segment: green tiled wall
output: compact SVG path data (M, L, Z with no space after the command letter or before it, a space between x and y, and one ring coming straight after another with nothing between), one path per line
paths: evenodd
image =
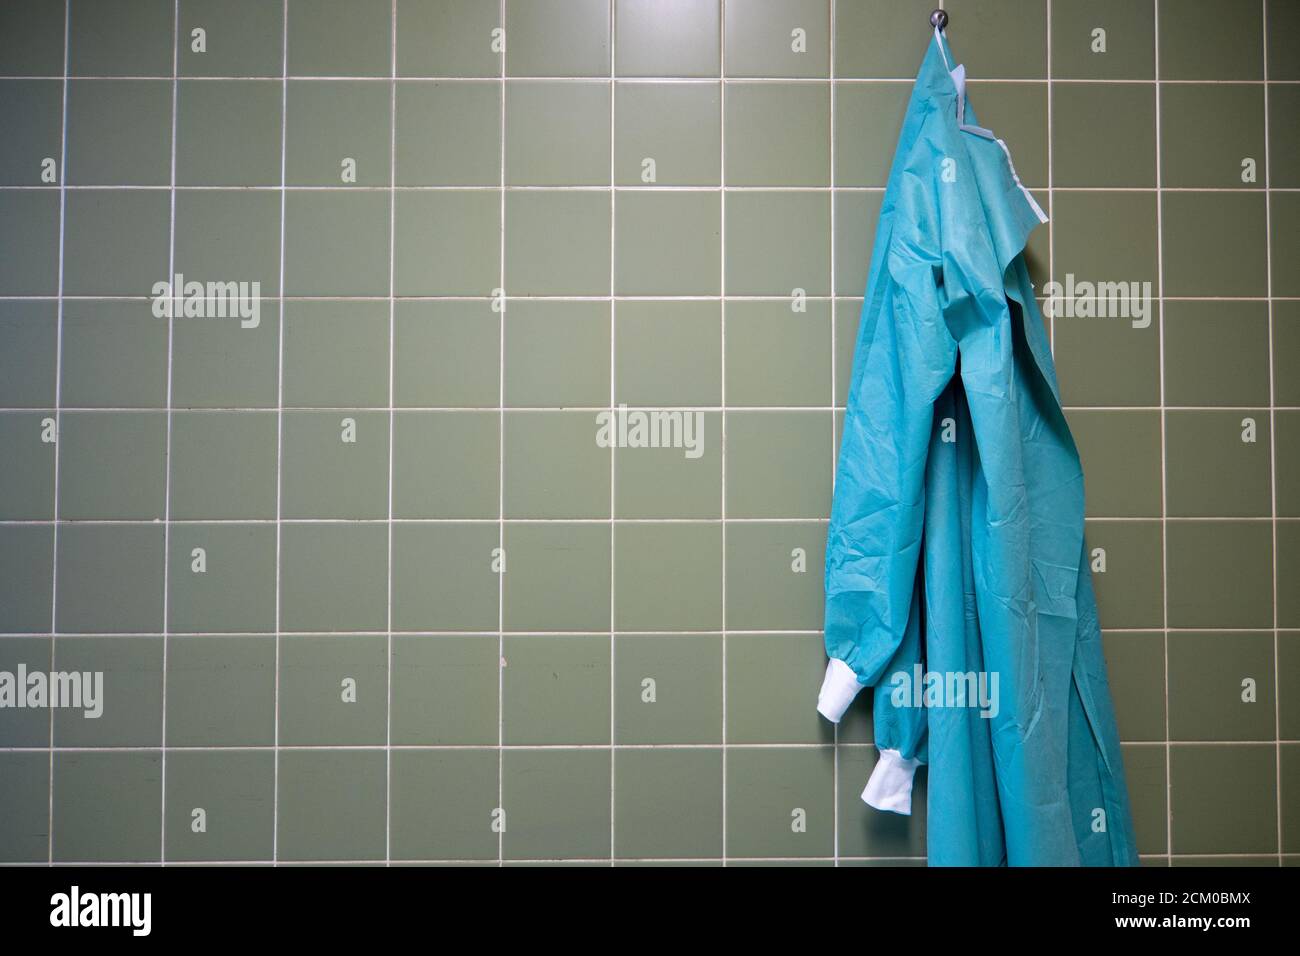
M836 447L876 215L904 104L929 36L926 0L4 0L0 17L0 666L104 671L105 716L0 711L0 857L3 861L919 861L926 819L877 814L858 800L873 754L866 696L836 731L812 709L821 674L822 558ZM1086 459L1090 548L1144 861L1296 863L1300 854L1300 188L1300 4L1294 0L948 0L951 39L982 121L1007 139L1021 175L1052 219L1030 242L1036 279L1151 282L1153 320L1049 318L1068 413ZM703 412L703 452L600 448L594 415L621 403ZM261 282L260 322L153 316L151 286L173 275Z

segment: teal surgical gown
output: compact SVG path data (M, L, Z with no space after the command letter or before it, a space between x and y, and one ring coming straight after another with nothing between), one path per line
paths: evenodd
M910 813L914 772L926 763L927 848L930 865L1132 865L1137 855L1084 538L1084 480L1078 453L1061 407L1051 350L1023 254L1029 234L1047 218L1017 177L1004 143L978 124L965 92L965 75L937 30L914 86L883 200L855 352L827 541L825 637L828 665L817 709L836 722L862 687L874 686L873 721L878 757L862 798L877 809Z

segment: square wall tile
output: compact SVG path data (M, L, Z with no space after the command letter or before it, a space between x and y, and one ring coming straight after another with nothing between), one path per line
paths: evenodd
M1276 745L1227 744L1174 746L1170 752L1170 781L1173 853L1223 853L1227 852L1276 853L1278 848L1276 769Z
M505 103L505 172L507 185L603 185L609 183L611 87L610 82L519 81L507 84Z
M797 312L785 301L741 301L728 303L726 318L727 405L731 407L746 406L826 406L830 397L831 349L830 303L826 301L807 302L805 311Z
M1129 0L1053 0L1050 38L1053 76L1074 79L1150 79L1154 77L1154 4L1149 2L1134 3Z
M281 529L281 628L286 631L340 631L379 630L385 626L387 614L387 527L380 524L284 524Z
M1054 122L1051 126L1053 138L1053 184L1058 187L1154 187L1156 182L1155 86L1147 84L1069 83L1054 85L1052 89ZM1167 140L1163 145L1165 159L1168 164L1169 146Z
M522 299L508 303L505 319L505 404L516 407L599 406L608 404L610 393L610 362L611 307L609 303L585 301L551 301Z
M1156 201L1154 193L1114 192L1067 192L1055 192L1053 203L1055 247L1053 280L1066 287L1069 275L1074 275L1074 281L1140 283L1149 283L1153 295L1160 295L1157 255ZM1166 236L1169 232L1169 201L1172 194L1165 197L1164 208Z
M827 743L833 734L831 728L808 702L815 696L825 670L824 641L819 633L805 634L742 634L729 636L726 666L727 694L727 742L741 744L776 743Z
M1300 224L1300 195L1286 192L1276 192L1269 195L1270 213L1270 254L1274 263L1294 262L1298 251L1296 238ZM1271 294L1275 296L1300 297L1300 281L1289 269L1276 269L1272 278Z
M227 0L216 7L201 0L180 0L177 34L177 68L181 76L260 76L279 77L283 74L284 5L254 0ZM203 30L203 48L196 50L194 32L197 28Z
M385 858L386 836L387 768L384 750L286 750L280 754L278 781L277 847L280 860L381 860Z
M107 633L160 633L163 626L163 530L160 524L72 524L61 529L58 540L59 587L55 612L56 632Z
M499 581L494 562L500 541L500 529L495 523L458 524L439 522L431 524L400 524L393 527L392 554L392 625L394 629L407 631L496 630L498 621Z
M66 196L64 235L64 269L63 294L70 296L140 296L152 294L155 283L167 280L171 205L167 190L96 190L69 191ZM24 245L29 246L29 256L40 249L41 233L35 232ZM134 231L132 243L120 242L123 223L131 223Z
M1054 354L1063 403L1068 406L1158 406L1160 402L1160 327L1154 315L1155 303L1143 304L1140 299L1129 300L1130 316L1133 304L1145 311L1140 317L1109 316L1102 318L1067 315L1067 301L1063 298L1056 300L1055 308L1061 313L1050 318L1054 341ZM1169 326L1166 322L1165 347L1170 348ZM1185 303L1164 303L1166 319L1170 314L1170 306ZM1168 390L1174 370L1170 368L1165 382Z
M0 460L0 517L4 520L48 520L54 517L55 444L54 416L44 413L0 413L0 446L7 450Z
M1300 573L1300 521L1278 520L1276 531L1277 546L1276 557L1276 573L1278 581L1294 581ZM1300 627L1300 595L1294 589L1280 588L1277 593L1277 620L1280 627Z
M658 192L620 190L616 193L614 290L617 295L716 295L721 290L721 199L717 192Z
M61 519L85 519L149 520L164 517L167 477L167 415L162 412L68 412L63 415L59 425L61 450L58 512Z
M396 751L392 753L389 835L393 859L448 860L497 860L499 836L493 831L493 812L498 803L498 751L494 750Z
M598 423L594 412L506 412L504 422L504 511L507 518L607 518L610 514L610 449L597 443Z
M146 863L159 861L161 837L162 759L159 752L113 752L75 751L56 753L53 763L51 855L55 862L103 863L114 862Z
M56 368L58 351L58 319L57 304L49 301L32 301L11 300L0 302L0 408L52 408L55 403Z
M787 192L745 191L727 195L725 215L727 237L725 290L728 295L790 296L793 289L802 289L809 295L825 295L830 291L829 250L830 195L823 192Z
M274 518L277 513L278 421L275 412L179 412L173 412L170 461L171 477L171 517L178 520L248 518Z
M81 80L69 82L67 102L67 167L63 174L70 185L167 185L170 181L172 83L160 80Z
M1161 513L1161 428L1158 411L1118 411L1108 410L1075 410L1068 414L1070 429L1079 448L1085 479L1086 508L1088 517L1158 517Z
M834 196L835 226L833 237L834 242L835 294L863 297L866 289L874 248L875 232L883 199L883 191L837 191Z
M395 138L396 183L401 186L439 185L496 185L500 183L501 85L495 82L440 82L414 81L398 83L396 89Z
M834 10L835 50L834 72L836 77L914 79L931 33L917 27L926 23L934 5L926 0L858 0L852 3L837 3ZM899 42L901 37L907 37L909 42Z
M52 628L54 526L18 524L0 527L0 609L0 630L5 633L32 632L49 632Z
M1044 187L1048 181L1048 89L1046 83L1014 82L982 82L977 79L968 82L968 109L972 101L978 105L978 123L994 131L996 136L1004 141L1014 162L1014 168L1022 183L1032 189Z
M256 324L246 319L187 319L179 316L172 324L172 403L174 408L275 408L279 402L278 389L280 337L279 303L263 299L260 303Z
M1163 599L1164 595L1162 529L1160 521L1116 520L1091 520L1086 522L1086 549L1102 627L1114 628L1163 627Z
M1267 121L1269 136L1269 185L1274 188L1300 188L1300 132L1290 120L1300 109L1300 87L1279 84L1268 87L1268 112Z
M281 480L281 515L286 518L329 518L372 519L384 517L388 514L389 480L389 415L385 412L318 411L289 411L282 415Z
M832 441L830 416L824 413L795 411L732 412L727 418L728 473L726 514L730 518L823 518L829 514L831 490Z
M1047 9L1045 4L1020 0L952 0L944 4L959 32L952 38L954 63L963 63L970 78L1044 78L1046 74Z
M265 861L274 857L275 801L275 753L265 751L223 752L184 751L169 755L167 768L166 853L168 861Z
M1179 741L1244 740L1275 740L1274 635L1270 632L1233 631L1225 632L1177 631L1169 634L1169 667L1168 682L1170 739Z
M55 747L157 747L162 743L163 689L163 643L160 637L62 637L54 643L53 670L82 674L82 695L94 694L93 708L61 708L53 710L54 743ZM102 674L100 679L86 680L86 675ZM91 703L91 696L83 696L83 703Z
M241 294L275 296L279 292L280 270L280 201L275 192L267 191L214 190L189 190L177 192L175 208L175 271L191 279L205 282L240 283ZM246 316L250 310L245 307L238 315ZM228 315L232 310L227 302L226 307Z
M1223 192L1170 192L1163 198L1163 252L1166 295L1187 297L1249 297L1266 295L1267 287L1268 235L1265 222L1265 197L1262 193L1238 194ZM1214 229L1205 229L1206 223L1214 223Z
M1275 450L1274 472L1276 485L1276 515L1290 517L1300 517L1300 489L1295 481L1289 480L1288 476L1294 476L1300 468L1300 410L1276 410L1273 421Z
M385 635L297 635L281 637L277 696L280 745L360 745L385 743L388 700L388 649Z
M733 630L821 630L824 608L824 567L826 528L825 522L729 522L727 529L726 552L727 573L726 612L728 627Z
M614 638L615 705L615 744L721 743L722 737L722 639L720 634L619 634Z
M172 76L175 0L68 0L68 69L71 76Z
M501 218L500 193L494 190L424 191L399 193L396 201L394 283L395 294L402 296L431 296L436 295L487 296L500 285L500 240Z
M276 564L276 528L270 524L187 524L175 526L171 530L168 616L170 632L274 632L276 628L275 608Z
M1235 411L1173 410L1167 412L1165 426L1166 488L1166 512L1172 516L1205 517L1267 517L1271 512L1271 441L1268 409Z
M390 348L389 341L389 304L381 301L330 301L295 301L287 303L284 318L282 407L325 408L375 407L388 405Z
M615 0L615 65L618 76L718 76L720 67L720 3L715 0Z
M501 52L494 48L494 31L502 26L499 7L473 0L397 0L397 44L396 55L398 76L452 76L461 77L498 76L501 71Z
M1269 400L1269 336L1267 303L1236 301L1172 301L1164 304L1165 400L1171 406L1232 405L1236 406L1267 405Z
M662 406L677 403L692 405L719 405L721 401L721 305L717 302L680 300L676 301L622 301L615 304L615 396L617 402L632 405Z
M1231 0L1186 0L1182 3L1161 5L1158 10L1158 30L1160 73L1162 79L1178 79L1255 80L1263 78L1263 52L1264 36L1261 6L1237 4Z
M682 411L683 427L692 415L692 446L698 453L675 447L621 448L615 452L615 513L619 518L716 518L721 516L722 492L721 467L721 415L716 412Z
M927 767L920 768L915 778L912 803L913 813L909 816L876 811L861 800L861 790L877 759L874 747L849 749L843 756L847 757L839 775L839 853L843 855L886 858L889 862L880 865L923 865L925 861L927 824L926 803Z
M831 747L819 748L735 748L726 752L727 793L726 800L727 851L729 856L771 858L832 856L834 852L834 753Z
M62 82L55 80L14 80L0 81L0 118L9 134L4 150L0 155L0 185L41 185L50 159L57 164L62 151L63 121Z
M8 296L39 295L56 295L59 291L59 248L60 244L59 197L57 190L0 190L0 215L7 227L0 244L0 294Z
M721 83L676 83L620 82L615 84L614 150L615 182L619 185L716 185L720 182L721 160Z
M136 300L72 300L63 305L61 403L64 407L165 408L167 403L168 330L166 321L153 316L149 302Z
M250 80L215 82L191 80L179 82L177 90L176 179L178 185L278 185L280 181L280 149L282 134L283 83L273 80Z
M723 832L723 751L719 749L618 750L614 755L615 855L620 858L655 859L709 858L722 856Z
M531 635L505 637L503 669L503 740L508 745L599 744L610 743L611 643L608 635Z
M1169 752L1163 744L1158 746L1128 745L1121 748L1129 793L1137 847L1140 853L1167 853L1169 813L1167 763Z
M51 742L51 730L50 709L25 708L7 713L4 723L0 725L0 746L7 748L39 747L48 748ZM21 666L31 671L48 671L53 667L55 638L43 635L38 637L7 637L0 645L0 668L15 676Z
M609 76L611 71L610 26L610 0L506 0L506 33L511 39L506 60L506 71L509 76Z
M35 0L21 5L7 5L0 12L0 75L43 76L62 76L64 66L66 0Z
M725 103L726 183L733 186L829 186L830 168L830 85L801 83L732 83L724 88Z
M505 528L505 552L508 563L504 587L504 626L510 631L599 631L608 629L610 620L610 529L606 524L546 523L508 523Z
M6 863L44 863L48 860L49 837L49 755L29 752L0 753L0 803L6 807L6 813L0 821L0 860Z
M363 81L310 81L288 81L285 106L285 175L287 184L307 186L380 186L390 184L392 88L387 84Z
M1121 741L1163 741L1165 737L1166 717L1165 684L1165 634L1160 631L1128 631L1103 633L1107 675ZM1161 689L1161 693L1152 692L1157 688Z
M1272 622L1273 571L1270 522L1261 521L1224 521L1170 520L1167 525L1169 590L1168 597L1169 627L1229 628L1270 627Z
M388 296L390 288L389 263L390 227L388 195L375 191L350 193L339 189L330 191L293 191L286 195L284 224L285 294L296 296Z
M502 786L507 823L502 845L505 858L515 860L536 860L609 858L611 850L611 812L610 789L612 752L604 749L546 749L542 750L508 750L503 754Z
M501 317L492 311L488 301L445 301L397 301L394 308L393 378L394 404L400 407L478 407L499 402Z
M830 18L828 0L749 0L743 3L724 5L725 74L729 76L778 77L820 77L829 74Z
M497 745L499 737L498 686L501 667L497 635L394 636L391 661L391 740L397 744L424 745Z
M392 483L392 514L399 518L496 518L499 513L500 423L498 413L469 411L397 412L393 419Z
M167 666L166 743L170 747L205 746L256 746L274 743L276 695L276 641L273 634L258 636L223 636L169 637Z
M834 160L834 178L836 187L882 187L886 184L897 144L894 137L880 135L883 129L895 130L901 127L912 90L908 84L889 82L840 82L835 85L834 124L835 148Z
M621 631L650 630L716 630L722 626L723 552L721 523L616 524L614 535L615 628Z
M390 76L393 69L392 32L392 0L287 0L287 71L290 76ZM346 37L348 42L340 42L340 37Z
M1165 187L1251 188L1268 182L1265 151L1265 101L1263 85L1210 83L1206 84L1171 84L1161 86L1161 131L1162 183Z

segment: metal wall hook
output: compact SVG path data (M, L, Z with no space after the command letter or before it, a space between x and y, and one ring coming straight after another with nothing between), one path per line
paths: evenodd
M941 31L944 30L948 23L948 14L942 9L936 9L931 14L929 20L932 26Z

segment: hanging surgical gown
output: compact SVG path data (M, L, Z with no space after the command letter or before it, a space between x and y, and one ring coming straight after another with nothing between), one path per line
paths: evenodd
M1132 865L1137 855L1084 538L1084 476L1062 408L1049 343L1022 252L1033 229L1048 219L1017 177L1004 143L979 125L965 92L965 76L936 30L914 86L882 204L852 372L827 541L825 637L828 665L817 709L836 722L862 687L874 687L873 724L878 755L862 798L876 809L909 814L916 767L926 763L927 847L930 865Z

